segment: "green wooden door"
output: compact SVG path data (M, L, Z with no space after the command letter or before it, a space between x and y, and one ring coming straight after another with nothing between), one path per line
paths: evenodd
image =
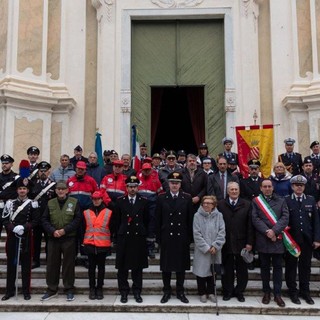
M221 140L225 134L224 90L225 86L223 20L185 20L181 21L134 21L132 31L132 124L137 124L140 140L147 142L150 146L151 111L151 86L204 86L205 98L205 121L206 141L209 146L211 154L216 155L221 149Z

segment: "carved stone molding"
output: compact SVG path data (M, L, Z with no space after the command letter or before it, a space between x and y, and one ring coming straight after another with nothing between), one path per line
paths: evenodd
M255 30L255 31L257 30L257 26L259 14L259 4L262 3L263 0L241 0L241 7L243 16L247 18L252 14Z
M175 8L194 7L200 5L204 0L151 0L152 3L162 8Z
M228 112L235 112L236 110L236 93L234 89L227 89L225 93L225 111Z
M113 7L115 2L114 1L116 0L91 0L93 7L96 8L97 12L97 19L99 23L100 25L100 23L103 19L105 16L106 21L110 22L112 21L113 13Z
M131 113L131 91L129 90L122 90L120 96L121 94L121 112L124 113Z

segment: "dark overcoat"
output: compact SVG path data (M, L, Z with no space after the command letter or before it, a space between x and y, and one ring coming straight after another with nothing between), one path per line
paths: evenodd
M148 220L147 201L146 199L137 194L135 202L133 206L129 202L128 196L122 196L117 199L113 217L117 232L116 261L116 268L129 270L147 268L148 266L148 257L146 240Z
M191 195L180 191L177 199L173 199L170 192L158 196L156 213L157 221L157 242L161 245L160 262L160 270L166 272L179 272L191 269L190 268L190 251L189 247L192 239L192 230L193 216Z
M271 208L275 213L278 219L276 224L274 225L269 221L267 217L257 204L256 198L253 199L252 204L252 219L253 225L256 231L255 235L256 235L255 249L259 252L265 253L276 254L280 254L285 252L285 249L281 235L283 230L288 226L289 220L289 214L287 205L285 199L273 194L271 199L268 203ZM272 229L277 237L277 239L275 242L266 236L266 232L268 229Z
M226 241L223 248L223 252L233 254L240 254L242 249L248 244L253 246L254 233L252 224L251 211L251 204L249 201L239 198L237 204L233 207L230 203L229 198L219 201L217 206L218 210L222 213L225 224L226 236Z

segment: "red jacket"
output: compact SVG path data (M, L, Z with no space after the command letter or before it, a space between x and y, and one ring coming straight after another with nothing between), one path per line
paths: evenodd
M120 174L116 176L112 173L113 174L106 175L102 180L100 186L101 189L107 191L107 192L112 200L115 201L119 196L123 196L127 193L125 181L127 178L127 176L123 174Z

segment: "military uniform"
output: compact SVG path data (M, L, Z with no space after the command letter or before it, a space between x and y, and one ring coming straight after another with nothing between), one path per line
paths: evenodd
M48 201L56 196L55 191L55 183L48 178L46 180L42 180L38 179L35 184L32 190L32 195L31 193L30 198L36 198L38 202L39 206L39 212L41 217L45 210L47 206ZM38 225L33 228L33 263L32 268L40 267L40 258L42 238L43 233L45 237L46 245L47 247L47 234L45 233L41 224ZM38 165L39 170L43 169L48 170L51 168L51 165L45 161L41 161Z
M20 256L22 280L22 291L26 300L30 299L31 264L32 258L31 254L32 248L32 230L39 222L39 212L37 203L27 198L22 201L22 200L18 198L14 200L10 200L7 202L3 212L3 223L7 231L7 240L6 244L7 260L7 276L6 293L2 300L6 300L13 296L15 291L15 286L17 262L17 251L19 239L14 230L16 226L23 226L23 232L21 236L21 247ZM18 209L19 213L15 215Z
M190 270L190 252L189 247L192 240L192 230L193 216L191 195L185 193L180 190L178 195L174 195L169 191L165 194L159 195L157 205L157 241L161 247L160 256L160 270L162 271L163 287L164 296L161 302L163 303L167 302L171 294L171 276L172 272L176 272L176 292L179 299L184 302L188 302L184 295L184 288L185 270ZM182 177L181 173L173 172L168 177L169 182L173 180L174 175L178 175L178 180L182 181ZM181 295L186 301L181 300Z
M278 157L278 161L283 163L288 171L293 175L297 175L301 173L302 171L302 157L300 153L298 153L294 152L290 154L286 153L280 154Z
M146 243L148 221L147 200L139 195L137 194L133 197L128 195L117 198L116 205L113 215L117 231L116 262L115 268L119 269L117 274L119 291L121 295L126 300L120 302L126 302L127 296L130 290L128 279L128 271L131 270L132 279L133 283L132 288L133 293L136 299L140 296L142 289L142 270L148 267L148 262L147 241ZM130 183L135 184L138 179L134 176L126 179L126 184ZM136 185L137 187L139 182L138 181Z
M17 174L11 170L9 171L11 172L7 173L1 172L0 175L0 237L3 226L2 221L2 214L6 200L16 198L17 196L16 190L13 188L8 188L12 185L13 181L15 181ZM5 154L1 156L1 163L13 163L14 159L10 156L6 154Z
M301 250L301 255L297 258L288 253L286 254L285 265L285 277L290 297L296 297L299 293L297 288L296 279L298 266L299 289L301 295L310 295L310 290L309 286L311 269L311 261L313 249L313 242L320 242L320 228L319 215L314 198L311 196L307 196L303 194L299 197L295 194L285 197L289 212L289 221L290 233L292 237L299 246ZM297 176L291 179L291 183L301 183L306 184L306 179L301 176Z

